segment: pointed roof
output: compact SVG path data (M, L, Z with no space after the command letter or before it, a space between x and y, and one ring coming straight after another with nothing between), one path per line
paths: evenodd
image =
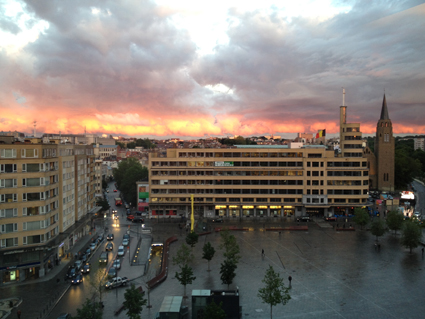
M385 94L384 94L382 106L380 120L389 120L388 110L386 100Z

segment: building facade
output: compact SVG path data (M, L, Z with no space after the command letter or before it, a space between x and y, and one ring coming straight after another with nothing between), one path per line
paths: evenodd
M335 157L333 150L329 150L320 145L291 149L286 146L239 146L229 149L168 149L165 158L162 154L151 153L149 159L149 208L151 217L188 216L191 210L191 194L194 198L194 210L198 216L237 218L298 216L309 215L322 216L351 214L355 208L366 205L368 195L368 176L367 159L360 157Z
M91 226L90 213L95 211L94 190L94 162L93 147L89 145L60 145L51 140L49 144L42 143L42 139L32 139L22 142L1 140L0 147L0 274L1 279L0 284L23 281L29 278L42 277L53 268L57 260L67 252L79 238L89 232Z

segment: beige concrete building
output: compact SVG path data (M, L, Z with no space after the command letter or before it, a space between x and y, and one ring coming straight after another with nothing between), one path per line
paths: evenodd
M86 145L60 145L53 143L43 144L41 139L28 139L23 143L17 142L13 140L0 140L0 268L1 284L11 282L18 282L35 277L42 277L54 266L56 259L64 255L67 251L79 237L85 235L90 229L90 212L95 212L94 191L94 162L93 147Z
M194 208L198 216L209 217L243 218L297 216L323 216L353 214L354 208L366 205L368 194L368 171L366 159L361 157L335 157L334 151L320 145L303 147L294 149L280 146L239 146L229 149L167 149L166 156L156 153L151 153L149 159L149 206L151 217L188 216L191 210L191 195L194 195Z
M94 147L94 153L95 157L103 160L105 158L116 158L118 154L117 155L118 150L118 146L116 145L102 145L96 144Z

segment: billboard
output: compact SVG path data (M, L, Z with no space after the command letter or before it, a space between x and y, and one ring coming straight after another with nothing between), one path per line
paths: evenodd
M215 167L232 167L234 166L234 162L230 161L216 161L215 163Z
M149 184L146 182L142 183L138 183L137 185L138 199L138 211L143 212L148 212L149 210L148 204L149 202Z

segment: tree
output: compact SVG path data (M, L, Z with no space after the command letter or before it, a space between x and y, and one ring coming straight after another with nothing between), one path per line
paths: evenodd
M233 280L236 275L235 271L237 267L235 261L233 260L226 259L221 265L220 271L222 284L226 284L229 289L229 285L232 284Z
M96 205L99 206L101 206L103 211L109 210L110 206L108 201L100 198L96 201Z
M136 188L136 182L139 181L144 180L148 178L148 169L140 164L139 160L135 158L127 158L119 163L118 168L114 169L114 177L117 184L118 189L121 191L121 195L127 202L132 203L133 206L137 204L138 200Z
M205 319L222 319L226 318L226 314L224 310L222 308L222 303L221 301L219 305L217 305L214 301L214 300L207 304L207 305L205 309L205 313L203 317Z
M231 234L228 230L220 231L221 239L220 249L224 249L224 251L223 255L226 259L233 260L236 265L241 257L239 254L240 250L240 249L238 244L237 244L235 236Z
M215 250L213 246L212 246L210 242L207 242L203 247L203 254L202 258L207 260L208 262L208 271L210 271L210 262L214 256L215 252Z
M184 297L186 297L186 285L188 284L192 284L192 283L196 278L197 277L193 276L193 272L192 268L187 265L182 266L184 267L180 267L181 272L176 272L175 276L178 281L184 286Z
M419 224L415 221L409 221L411 220L404 222L402 230L401 244L405 247L410 249L410 253L412 253L412 249L418 247L420 241L422 236L422 230Z
M376 236L377 241L378 239L378 237L382 236L386 231L386 226L384 222L382 220L378 219L374 221L373 222L371 226L371 233Z
M402 213L397 211L389 211L387 215L387 219L386 221L387 225L390 230L394 230L395 235L398 229L399 230L400 230L402 226L404 219L404 217Z
M198 239L199 235L193 231L191 231L186 237L186 243L193 248L198 241Z
M363 226L367 225L369 221L369 215L366 210L367 209L359 208L355 208L353 220L356 224L361 226L361 230L363 227Z
M270 304L270 318L272 318L272 307L279 304L286 305L291 298L289 292L289 288L285 287L283 280L283 278L281 278L279 273L275 272L271 265L267 270L264 278L262 281L265 285L265 287L259 289L258 297L262 299L263 303Z
M93 302L87 298L85 302L83 303L82 307L77 309L77 315L72 319L88 319L86 318L95 319L102 319L102 307L100 303L98 302Z
M186 265L192 262L194 258L194 256L192 252L187 245L183 243L180 248L181 249L177 250L176 255L172 260L173 261L173 265L179 265L181 266Z
M91 290L91 294L92 294L94 298L99 297L99 301L102 302L102 296L105 289L105 283L106 281L103 273L101 272L97 272L88 277L86 277L89 281L90 287L92 288Z
M127 289L124 295L125 300L123 303L124 307L127 311L127 316L131 319L141 319L141 315L139 314L143 311L143 306L146 305L147 301L144 297L144 292L139 291L135 286L134 284L131 284L131 287Z
M108 188L108 184L106 180L103 178L102 181L102 189L104 189Z

